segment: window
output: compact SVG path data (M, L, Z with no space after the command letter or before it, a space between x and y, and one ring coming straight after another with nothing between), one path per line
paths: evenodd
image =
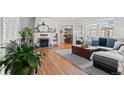
M108 37L106 38L110 37L110 38L114 37L114 29L115 19L110 19L112 20L106 20L93 23L87 24L86 27L86 37L98 37L96 36L101 37Z
M1 44L6 44L8 39L8 34L10 34L6 31L8 30L7 27L7 20L4 16L3 19L1 16L0 21L0 44L3 45Z
M14 40L18 38L19 24L18 18L16 17L1 17L0 20L0 44L2 45L6 45L9 41L10 40Z
M3 20L2 25L2 34L3 40L2 44L6 44L8 36L7 33L7 20L8 19L4 18L3 18L2 22Z
M86 25L86 36L89 37L94 37L98 36L98 23L94 23Z
M114 20L106 20L108 21L104 21L100 23L100 32L102 37L113 37L114 33L113 35L114 31Z

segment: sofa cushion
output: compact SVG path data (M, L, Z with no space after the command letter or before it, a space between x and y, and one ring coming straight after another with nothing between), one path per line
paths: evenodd
M106 47L107 41L107 39L105 38L100 37L99 40L99 46L103 46Z
M99 38L92 38L92 46L99 46Z
M92 46L99 46L99 41L95 40L92 40Z
M108 47L113 48L115 43L117 40L116 39L108 38L107 41L106 47Z

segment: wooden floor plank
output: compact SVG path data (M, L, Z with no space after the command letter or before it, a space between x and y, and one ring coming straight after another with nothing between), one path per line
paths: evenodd
M41 49L38 51L46 54L46 55L43 62L42 66L39 68L38 67L38 71L37 75L85 75L87 74L84 70L73 64L67 60L55 53L54 51L57 50L69 48L71 48L71 44L63 43L61 43L60 46L59 46L55 48Z

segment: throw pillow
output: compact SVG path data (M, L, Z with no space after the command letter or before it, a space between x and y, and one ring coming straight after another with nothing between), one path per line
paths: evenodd
M99 40L97 39L93 39L92 42L92 46L99 46Z
M104 38L100 37L99 40L99 46L107 47L106 46L107 42L107 38Z
M118 39L108 38L107 37L107 42L106 47L108 47L113 48L115 43L117 40Z
M118 50L121 44L121 42L117 41L116 41L113 48L114 50Z
M120 46L124 46L124 44L120 43L122 44L119 46L117 50L118 50L122 47Z
M124 55L124 46L121 46L119 50L118 50L121 55Z

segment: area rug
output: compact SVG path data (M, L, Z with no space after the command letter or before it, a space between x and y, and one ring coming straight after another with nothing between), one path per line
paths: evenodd
M90 75L109 75L109 73L108 73L93 66L93 62L81 57L76 55L71 52L71 49L66 49L62 50L55 50L55 54L56 53L64 58L70 62L71 62L79 67L83 70L84 70Z

